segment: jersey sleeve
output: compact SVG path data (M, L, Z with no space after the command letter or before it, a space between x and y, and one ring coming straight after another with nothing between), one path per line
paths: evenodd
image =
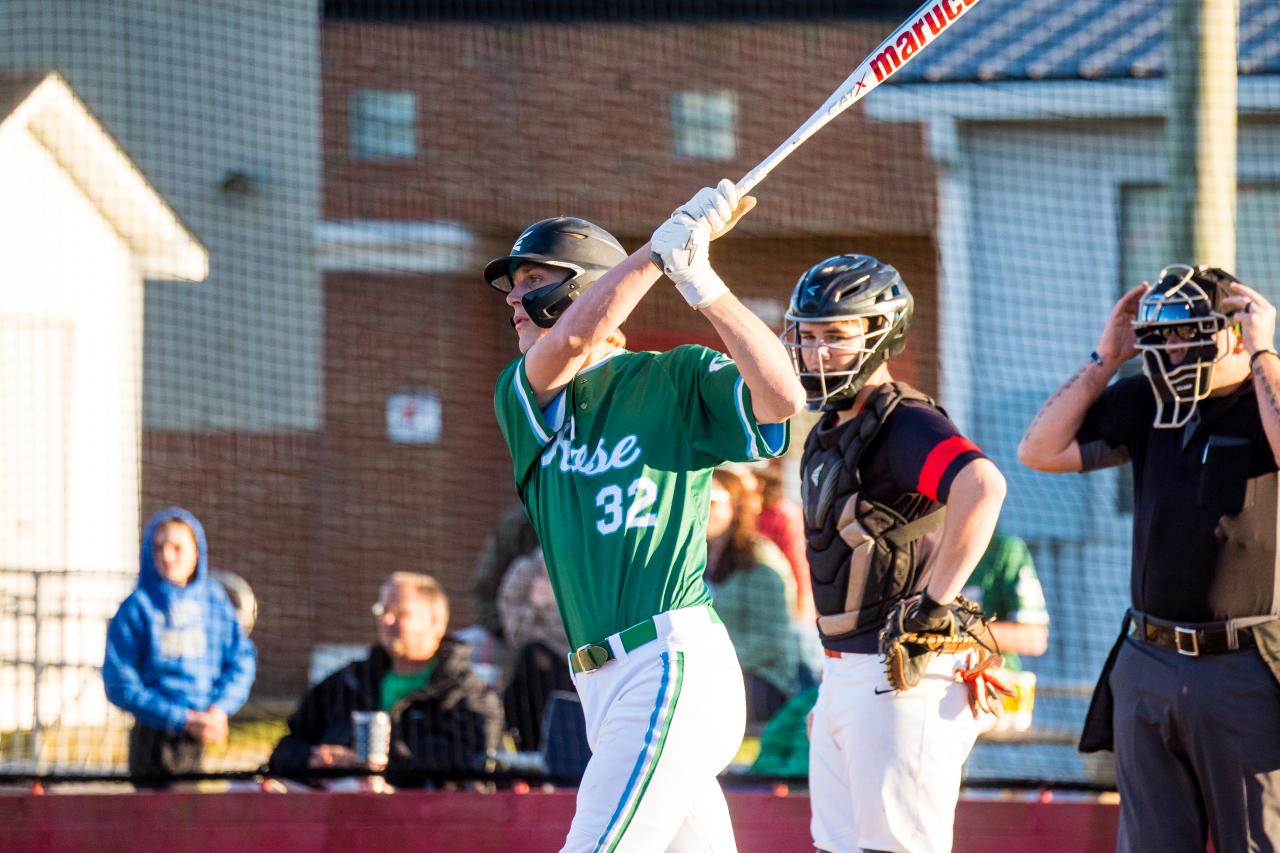
M709 457L708 466L723 461L749 461L780 456L786 452L789 442L789 422L759 425L753 413L750 392L735 362L727 356L702 346L686 345L656 356L674 385L683 422L690 442L696 450Z
M1144 415L1149 426L1150 421L1147 409L1139 395L1151 393L1143 376L1132 376L1111 384L1089 408L1076 437L1080 452L1083 471L1090 471L1122 464L1131 458L1134 448L1134 437Z
M554 438L556 431L536 403L536 398L524 371L524 360L522 356L506 367L500 375L495 389L494 406L499 426L511 455L517 491L521 491L528 472L538 459L545 448Z
M895 485L904 492L914 491L940 503L946 504L952 483L959 472L972 461L986 456L973 442L963 436L946 416L931 406L904 401L892 415L886 437L886 448Z
M1048 625L1050 621L1042 585L1038 578L1029 549L1022 539L1012 536L997 536L992 545L993 554L989 566L989 572L984 578L983 608L996 614L999 620L1025 624Z

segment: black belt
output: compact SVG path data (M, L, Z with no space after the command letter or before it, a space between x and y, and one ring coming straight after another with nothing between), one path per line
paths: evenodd
M1231 622L1197 623L1183 625L1155 619L1139 612L1130 610L1132 621L1131 635L1152 644L1173 648L1180 654L1190 656L1223 653L1257 646L1250 627L1231 627Z

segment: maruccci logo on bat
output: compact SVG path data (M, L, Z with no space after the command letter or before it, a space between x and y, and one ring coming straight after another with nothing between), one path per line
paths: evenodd
M879 83L893 73L907 60L978 2L978 0L940 0L920 14L917 18L901 27L896 35L887 40L882 49L871 58L870 66Z

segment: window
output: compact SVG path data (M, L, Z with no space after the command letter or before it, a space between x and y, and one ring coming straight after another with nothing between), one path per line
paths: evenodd
M352 156L364 159L407 158L416 155L416 96L409 91L358 90L352 96L350 110L350 139Z
M737 101L735 92L722 90L707 92L686 91L674 93L671 97L671 115L674 151L678 157L726 160L736 156L736 133Z

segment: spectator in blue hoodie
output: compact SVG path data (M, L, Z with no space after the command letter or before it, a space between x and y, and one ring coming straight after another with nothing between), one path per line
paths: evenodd
M103 672L107 699L136 718L129 742L129 769L137 787L168 787L164 777L199 771L205 744L225 741L228 731L228 718L245 704L256 673L256 650L237 622L236 612L223 587L209 575L206 537L202 526L192 513L177 507L160 511L149 520L141 541L138 585L109 623Z

